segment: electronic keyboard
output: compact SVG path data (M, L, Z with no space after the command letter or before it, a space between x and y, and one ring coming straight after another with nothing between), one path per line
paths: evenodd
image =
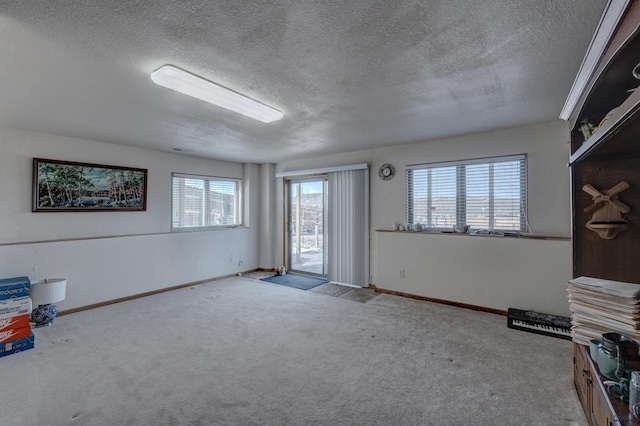
M572 340L571 327L571 319L567 317L546 314L528 310L528 311L512 308L508 308L508 320L507 324L509 328L555 337Z

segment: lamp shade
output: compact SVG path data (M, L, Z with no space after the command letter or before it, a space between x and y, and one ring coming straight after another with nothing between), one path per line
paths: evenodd
M45 279L31 284L30 293L33 305L36 306L50 304L64 300L66 296L66 279L60 278L51 278L49 279Z

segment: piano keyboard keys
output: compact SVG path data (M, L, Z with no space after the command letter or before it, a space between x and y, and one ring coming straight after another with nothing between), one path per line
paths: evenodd
M572 339L571 327L571 323L569 318L527 311L511 308L508 309L508 327L514 329L570 340Z

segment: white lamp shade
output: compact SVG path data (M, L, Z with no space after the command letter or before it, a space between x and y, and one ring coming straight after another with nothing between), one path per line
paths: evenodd
M64 300L66 296L66 279L60 278L51 278L32 283L30 289L30 295L33 305L36 306L54 303Z

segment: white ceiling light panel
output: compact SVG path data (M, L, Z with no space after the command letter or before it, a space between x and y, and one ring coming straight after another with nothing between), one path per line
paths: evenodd
M171 65L165 65L160 68L151 74L151 78L156 84L235 112L260 121L266 123L273 122L279 120L283 117L283 113L271 107L256 101L238 93L209 81Z

